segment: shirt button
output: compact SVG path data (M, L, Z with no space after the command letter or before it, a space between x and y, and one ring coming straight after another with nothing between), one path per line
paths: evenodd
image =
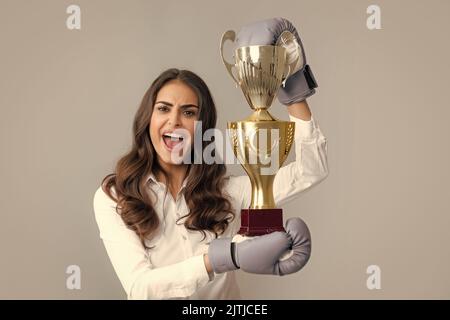
M185 241L187 239L186 236L183 235L182 237Z

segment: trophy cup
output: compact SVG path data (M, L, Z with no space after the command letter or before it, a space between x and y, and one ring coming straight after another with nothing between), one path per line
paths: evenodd
M287 43L295 39L292 33L286 31L281 34L276 45L261 45L245 46L238 48L234 51L234 64L229 63L225 60L223 50L224 43L228 40L235 42L235 32L231 30L223 34L220 47L222 59L228 72L232 78L241 89L253 113L248 117L240 121L228 122L228 129L234 154L250 178L252 191L250 207L241 209L241 227L238 234L244 237L258 236L276 231L285 231L283 225L282 208L275 208L273 185L276 173L286 159L292 146L294 136L295 122L283 121L275 118L268 111L280 87L295 69L299 58L289 64L286 49L277 43ZM236 71L236 77L233 73L234 67Z

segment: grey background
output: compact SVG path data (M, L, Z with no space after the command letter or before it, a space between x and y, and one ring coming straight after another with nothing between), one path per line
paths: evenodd
M219 113L218 127L224 131L227 121L240 119L250 113L242 95L234 86L221 62L218 47L223 32L263 18L285 16L297 26L304 42L307 58L319 83L318 93L309 99L311 109L328 141L330 175L324 182L284 207L285 217L300 215L309 225L313 238L313 254L308 265L298 274L280 278L251 275L240 272L238 276L244 298L261 299L338 299L450 298L449 168L450 156L448 140L450 136L448 98L450 46L448 40L450 2L446 1L174 1L76 1L81 8L82 30L66 29L66 9L73 1L23 1L1 0L0 5L0 57L1 155L0 299L124 299L125 295L99 238L92 207L93 195L103 177L111 171L116 161L130 147L133 116L145 91L156 76L167 67L187 68L199 74L208 84L216 101ZM377 3L381 8L382 30L369 31L366 26L366 7ZM67 290L65 269L71 264L80 265L82 290ZM381 268L381 290L368 290L366 268L373 263ZM271 109L276 117L287 119L287 111L276 102ZM244 174L239 165L232 165L228 172Z

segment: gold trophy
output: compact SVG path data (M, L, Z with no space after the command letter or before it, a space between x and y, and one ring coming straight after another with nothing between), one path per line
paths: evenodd
M253 113L242 121L227 122L234 154L248 175L251 181L252 192L250 208L241 209L241 227L238 234L242 236L249 237L266 234L276 231L285 231L283 225L282 208L275 208L273 185L276 173L286 159L293 143L295 126L294 122L279 120L272 116L268 111L280 87L295 69L299 58L289 64L286 49L278 43L288 43L295 40L293 34L287 31L283 32L275 45L264 45L244 46L236 49L234 53L234 64L229 63L224 59L223 49L224 43L228 40L235 42L235 32L230 30L223 34L220 47L222 59L230 75L242 91ZM233 73L234 67L236 71L236 77Z

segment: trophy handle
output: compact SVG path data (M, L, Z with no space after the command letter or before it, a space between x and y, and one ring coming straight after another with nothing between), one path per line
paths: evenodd
M285 45L289 43L297 43L294 35L289 31L284 31L279 37L276 44L280 46ZM296 59L291 63L287 65L288 70L286 74L282 83L283 89L285 86L286 80L287 80L295 68L300 58L300 51Z
M233 42L235 41L235 32L232 30L227 30L222 36L220 48L220 51L223 62L226 68L230 75L237 85L238 86L239 85L239 81L236 78L232 72L232 68L236 65L228 63L225 59L223 52L223 46L226 41L229 40Z
M295 58L295 61L288 65L287 66L288 70L284 79L282 82L283 89L285 86L285 84L287 80L292 74L291 73L293 69L294 71L295 66L296 66L299 59L299 57L298 56L296 60Z

